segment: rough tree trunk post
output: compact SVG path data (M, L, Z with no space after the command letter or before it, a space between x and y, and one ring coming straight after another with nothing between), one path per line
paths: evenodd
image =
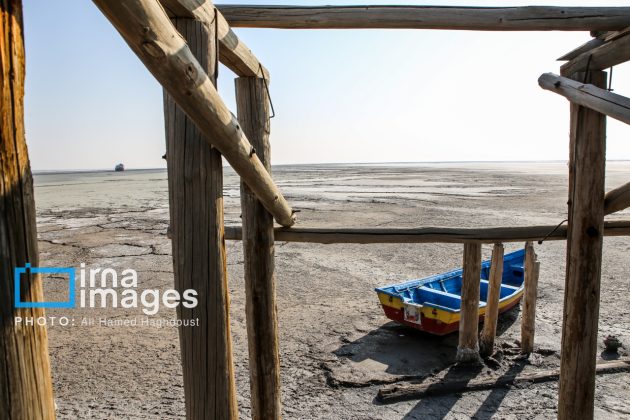
M493 353L499 308L499 303L502 279L503 272L504 246L500 243L496 243L493 248L489 280L487 299L487 304L484 319L484 324L480 339L480 354L487 357Z
M246 295L246 307L251 397L252 418L262 420L281 419L280 372L274 265L274 240L273 219L246 184L241 181L241 197ZM269 136L270 131L269 104L264 79L251 77L236 78L236 95L238 118L244 132L250 141L261 161L270 172L271 166Z
M478 336L480 288L481 264L481 243L464 243L463 266L463 272L461 296L461 317L459 327L459 343L456 358L457 362L476 363L480 361L479 353Z
M1 93L0 106L0 244L0 321L2 330L0 337L0 417L14 419L54 419L55 415L48 350L46 326L16 324L16 317L36 317L45 316L42 308L14 308L14 267L24 267L27 262L35 266L39 265L33 185L24 133L24 82L25 70L21 0L1 0L0 7L2 36L0 40ZM44 302L40 276L29 273L21 274L20 285L21 302Z
M567 274L565 284L565 298L561 352L561 375L559 388L558 419L592 419L594 414L595 371L600 293L601 262L603 237L606 120L604 115L581 106L571 105L571 139L569 212L567 251ZM592 71L590 75L590 83L601 88L606 87L606 72Z
M195 125L175 103L172 97L165 92L165 118L171 229L175 285L178 290L195 289L198 293L198 305L194 308L178 307L178 315L182 320L199 318L199 326L184 326L180 328L180 338L186 405L186 415L188 419L238 419L232 356L232 349L229 320L229 300L227 282L226 255L223 231L224 222L223 207L223 179L221 154L215 149L210 147ZM173 23L188 42L190 49L215 83L216 41L213 27L207 27L193 19L174 19Z
M538 281L540 263L537 260L537 256L532 242L527 242L526 245L524 268L524 298L522 310L521 329L521 352L527 354L532 353L534 348L535 326L535 321Z

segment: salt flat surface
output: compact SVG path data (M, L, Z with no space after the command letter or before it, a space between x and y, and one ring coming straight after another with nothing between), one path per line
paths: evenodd
M445 244L327 245L276 243L276 256L284 418L366 419L483 418L546 418L555 416L557 385L550 383L432 398L384 406L374 402L379 386L413 377L429 381L469 374L451 370L458 335L437 338L397 326L384 318L373 290L377 286L443 272L461 266L461 246ZM300 210L298 224L319 227L523 226L558 223L566 217L567 163L506 163L369 164L281 166L273 168L274 178L293 207ZM35 175L35 187L42 266L103 266L138 270L141 288L165 289L173 287L170 240L165 235L169 223L166 170ZM184 406L178 335L176 328L92 326L49 327L50 348L59 418L183 418ZM548 242L536 246L541 266L535 345L546 350L525 363L506 356L497 370L485 366L473 374L491 378L513 371L552 368L559 364L565 248L564 242ZM630 345L630 238L605 238L599 339L609 334L617 334L626 345ZM240 415L246 419L250 414L242 254L240 242L227 241L232 332ZM630 375L621 373L597 377L596 417L610 419L630 416ZM238 178L226 168L225 185L226 224L240 223ZM518 309L501 318L499 343L510 349L520 334L520 315ZM73 315L133 319L142 315L139 310L115 308L75 309ZM630 180L630 162L607 163L607 190ZM55 283L46 283L46 296L58 297L65 291ZM163 309L154 319L173 319L174 309ZM64 309L49 310L48 315L67 315ZM609 219L629 219L627 210ZM490 257L491 246L483 246L484 259ZM523 244L507 244L507 252Z

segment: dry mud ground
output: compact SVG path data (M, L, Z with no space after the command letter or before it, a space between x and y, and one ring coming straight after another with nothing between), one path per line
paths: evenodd
M325 245L276 243L283 408L285 418L317 419L555 418L557 383L526 385L383 405L374 399L380 386L409 379L438 381L441 376L458 377L472 374L450 369L458 336L437 338L400 327L388 321L378 306L373 287L445 271L461 265L461 246L442 244L396 245ZM475 227L485 226L555 224L566 218L566 165L558 163L532 164L502 164L299 166L274 168L274 175L292 205L300 211L300 224L315 226L358 226L409 227L428 225ZM166 172L157 170L114 173L54 174L36 176L41 266L97 267L132 268L139 272L139 288L163 289L173 287L170 243L165 234L168 223ZM184 404L177 329L172 327L98 325L99 318L118 320L144 318L138 309L103 308L99 309L48 310L48 315L74 317L75 326L50 326L49 341L59 418L182 418ZM498 368L484 367L472 373L487 377L559 366L565 242L547 242L537 247L541 268L535 345L543 350L524 361L506 355ZM602 351L601 337L616 333L627 346L630 341L630 237L605 238L602 280L599 359L615 357ZM240 417L248 419L250 411L241 242L227 242L232 331ZM608 419L630 417L630 373L616 373L597 377L596 417ZM501 318L499 344L509 348L520 335L518 308ZM227 223L239 223L237 178L228 171L225 189ZM608 190L628 181L630 163L608 163ZM67 292L58 283L45 281L47 297L58 298ZM164 308L151 319L173 319L176 311ZM83 319L96 319L96 325L79 325ZM489 258L490 246L483 246L484 258ZM630 217L628 210L611 218ZM523 245L508 244L506 252Z

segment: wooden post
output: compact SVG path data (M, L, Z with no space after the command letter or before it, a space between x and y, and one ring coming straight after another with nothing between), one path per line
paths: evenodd
M461 315L459 327L459 343L457 351L456 360L459 362L475 363L480 361L478 339L479 310L480 290L481 262L481 244L469 242L464 244L463 265L463 272L461 296Z
M55 413L51 379L46 326L28 325L18 321L45 316L43 308L15 308L14 269L29 263L35 266L39 264L33 184L25 138L24 123L24 80L25 72L22 11L22 0L5 0L0 2L1 35L0 40L1 93L0 104L0 322L0 411L2 418L19 419L55 419ZM19 296L22 302L44 302L40 275L32 275L30 270L21 275Z
M274 265L274 241L273 218L264 207L245 183L241 182L241 200L242 214L247 327L248 340L251 399L251 415L253 419L267 420L280 419L282 415L281 409L280 372ZM242 128L267 170L271 172L269 135L270 131L269 104L264 78L242 77L236 80L236 97L238 118Z
M490 356L493 352L498 318L500 294L503 272L504 248L503 244L497 243L493 248L489 280L487 299L484 320L484 324L480 339L480 353L484 356Z
M178 290L195 289L198 294L198 304L194 309L178 305L178 315L182 320L199 319L199 326L184 326L180 328L180 342L182 358L187 419L238 419L234 378L229 318L229 303L224 236L223 191L222 159L217 149L207 146L214 139L205 139L194 124L176 104L173 97L164 91L170 214L175 285ZM215 82L216 54L214 29L191 19L174 19L174 23L203 67Z
M558 419L592 419L594 414L595 369L596 360L602 249L603 237L606 120L604 115L584 107L571 104L571 142L567 254L567 275L565 283L565 299L561 353L561 375L559 388ZM591 71L589 83L602 88L606 86L606 73L601 71Z
M532 242L527 242L525 249L524 274L524 298L522 310L521 329L521 352L527 354L533 352L534 347L535 325L535 320L537 293L539 270L540 265L537 260L537 256Z

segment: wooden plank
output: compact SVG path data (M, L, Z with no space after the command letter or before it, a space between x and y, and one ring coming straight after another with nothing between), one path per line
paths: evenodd
M173 26L158 0L123 0L117 1L93 0L145 65L199 129L206 140L216 147L274 217L278 223L284 226L292 226L295 222L295 215L256 154L252 152L252 147L235 118L223 102L205 69L199 64L181 36Z
M565 298L561 352L561 372L558 407L558 419L565 420L578 418L585 419L594 418L595 366L597 343L601 269L604 222L604 196L606 117L602 114L587 108L571 104L571 140L574 150L571 154L571 194L569 198L569 239L567 243L567 275L565 283ZM594 71L589 73L592 84L601 88L606 87L606 72Z
M245 5L217 5L232 27L278 28L289 29L341 29L364 28L427 29L514 31L535 31L562 30L566 31L617 30L630 26L630 7L564 7L542 6L510 7L463 7L441 6L282 6Z
M462 363L476 363L480 362L478 338L479 311L480 291L481 259L481 243L464 243L463 262L463 267L460 316L459 329L459 339L456 357L456 361Z
M483 243L535 241L545 239L545 241L558 240L565 240L567 236L567 230L565 226L558 227L551 225L547 226L511 227L481 228L456 228L434 227L412 228L313 228L309 227L275 228L274 235L276 241L315 243L325 244L344 243L373 244L382 243L454 243L477 242ZM630 220L610 221L605 222L604 236L630 236ZM242 240L242 230L240 226L225 226L225 237L229 240Z
M602 45L607 41L599 38L594 38L576 48L568 53L557 59L557 61L568 61L573 59L584 53Z
M521 352L527 354L532 353L534 348L536 304L537 298L538 279L540 267L532 242L527 242L525 249L524 276L524 298L522 307L521 322Z
M46 316L43 308L16 308L14 298L15 294L14 269L29 263L34 267L39 266L35 205L33 191L33 183L25 137L24 116L24 94L25 62L21 0L0 1L0 69L1 73L0 122L0 326L0 417L8 419L54 419L55 415L46 326L27 324L18 320L35 319ZM21 302L44 302L41 277L28 271L20 276L19 294Z
M379 390L377 398L384 403L391 403L408 400L419 399L428 396L434 396L447 395L456 393L477 391L507 387L523 383L540 383L558 380L560 369L555 369L507 375L496 378L452 381L424 384L395 385L384 387ZM599 362L596 366L596 374L602 374L630 371L630 361L623 360Z
M486 306L483 329L480 338L480 354L487 357L493 353L495 340L499 309L499 303L503 271L504 247L502 243L496 243L493 248L489 278Z
M215 18L217 18L216 27L220 46L219 51L219 57L221 62L234 72L237 76L262 77L269 79L268 71L262 65L245 43L232 31L229 25L223 16L214 6L211 0L160 0L162 5L168 13L170 17L193 18L198 20L208 27L215 26Z
M603 70L630 60L630 33L625 33L624 35L593 49L586 52L569 61L561 66L561 76L570 76L579 72L584 72L588 69L593 70Z
M221 155L217 149L208 147L208 142L169 94L164 92L171 232L175 287L181 293L188 289L197 290L198 305L192 309L178 305L178 317L183 320L198 320L199 326L184 326L179 329L187 419L203 419L207 418L238 419L231 343L225 242L223 235L224 218L223 213L223 176ZM208 74L214 74L216 62L216 40L213 27L208 27L195 20L183 18L172 21L186 40L193 53Z
M539 84L542 88L556 93L566 98L572 102L589 108L628 124L630 124L630 98L625 97L611 92L606 89L599 88L590 84L586 84L564 77L556 75L552 73L544 73L538 80Z
M251 418L256 419L278 419L282 417L278 327L275 290L276 282L274 270L274 243L273 218L244 183L241 183L241 199L243 232L244 266L246 301L247 335L248 336L251 401ZM265 81L260 78L248 77L236 79L236 97L238 118L243 130L251 141L256 152L268 171L271 171L270 146L269 140L270 126L269 99L266 90Z
M621 211L629 207L630 207L630 182L629 182L621 186L606 193L604 203L604 212L606 216L615 212Z

